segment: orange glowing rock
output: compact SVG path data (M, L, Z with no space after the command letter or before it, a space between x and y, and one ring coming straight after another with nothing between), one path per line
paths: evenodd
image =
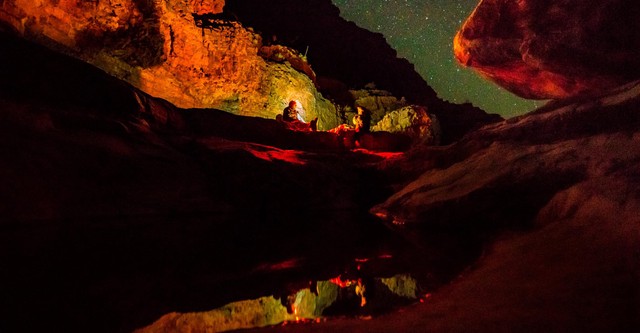
M172 0L150 1L119 0L103 1L41 0L5 0L0 8L0 19L25 37L31 37L38 41L46 40L49 46L54 46L86 61L154 96L162 98L181 108L214 108L241 115L256 116L273 119L293 99L300 100L306 111L306 122L318 117L319 130L336 127L339 121L332 103L321 96L314 84L315 75L302 56L289 57L298 67L276 62L261 53L262 37L251 29L222 15L225 0Z

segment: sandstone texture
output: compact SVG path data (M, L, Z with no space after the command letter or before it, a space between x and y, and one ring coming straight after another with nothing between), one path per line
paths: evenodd
M595 2L584 0L545 1L535 0L514 1L500 0L482 0L454 38L454 54L461 64L472 67L482 75L520 96L533 99L556 99L600 93L617 86L640 78L640 37L637 18L640 13L640 4L632 0L608 0Z
M150 2L129 0L69 1L46 0L40 1L7 0L3 2L0 12L0 19L10 25L20 34L76 56L88 62L154 96L165 99L181 108L216 108L236 114L274 118L292 100L299 100L307 112L302 116L309 121L319 116L319 128L334 128L338 123L335 107L317 91L311 77L289 65L268 60L260 55L262 40L260 36L240 24L215 15L221 13L225 1L187 1L167 0ZM314 73L307 69L306 74Z

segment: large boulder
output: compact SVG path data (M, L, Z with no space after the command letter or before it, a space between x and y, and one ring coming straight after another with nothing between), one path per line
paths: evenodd
M392 133L400 133L409 136L415 144L439 145L440 141L440 125L435 115L428 113L425 107L412 105L395 110L389 113L381 120L377 124L372 127L372 131L384 131Z
M601 92L640 77L640 28L637 18L640 14L640 3L632 0L604 0L595 2L584 0L527 0L519 1L497 0L482 0L454 38L454 52L459 62L475 69L484 76L522 97L536 99L558 99Z
M215 108L238 114L271 118L280 113L290 100L300 100L306 111L304 116L308 121L318 116L320 129L334 127L338 122L334 106L318 92L312 79L303 71L297 70L288 63L278 63L260 55L262 40L258 34L236 22L219 15L225 1L166 0L150 2L129 0L95 1L62 1L46 0L38 1L6 0L0 10L0 19L20 34L82 59L154 96L165 99L182 108Z

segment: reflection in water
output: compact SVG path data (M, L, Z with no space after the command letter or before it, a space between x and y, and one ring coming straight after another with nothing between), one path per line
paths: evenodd
M272 214L250 213L210 216L136 217L70 221L6 228L0 235L2 272L3 292L4 304L11 304L10 313L14 322L31 328L33 308L48 309L39 321L68 332L79 331L85 327L94 327L93 332L129 332L149 325L168 312L189 313L207 311L242 300L264 304L272 304L261 297L272 295L285 310L281 320L295 320L295 310L299 318L344 314L380 313L385 311L386 291L409 283L409 278L392 282L383 279L402 273L410 273L419 293L432 289L455 274L469 259L467 241L441 235L428 239L417 247L369 215L350 211L330 212L311 212L307 211ZM358 278L363 279L367 304L361 308L362 296L355 294ZM338 277L357 282L343 288L329 280ZM323 295L332 288L337 288L334 303ZM295 294L293 302L288 299Z
M233 302L211 311L191 313L172 313L165 315L149 326L134 332L139 333L168 332L218 332L275 325L288 322L303 323L325 320L326 313L334 314L368 316L383 308L387 310L416 300L417 288L416 280L407 275L397 275L392 277L369 279L366 288L362 278L355 280L343 280L341 276L327 281L317 281L309 288L303 289L279 299L269 296L249 300Z

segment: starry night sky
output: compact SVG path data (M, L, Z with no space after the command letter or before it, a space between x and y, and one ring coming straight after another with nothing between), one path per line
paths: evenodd
M366 29L383 34L390 45L398 51L398 56L405 58L415 65L416 70L443 99L457 103L470 102L490 113L497 113L507 118L530 111L545 103L541 101L535 101L522 99L491 82L482 78L471 70L458 65L453 55L452 42L456 32L480 0L332 0L340 9L342 17Z

